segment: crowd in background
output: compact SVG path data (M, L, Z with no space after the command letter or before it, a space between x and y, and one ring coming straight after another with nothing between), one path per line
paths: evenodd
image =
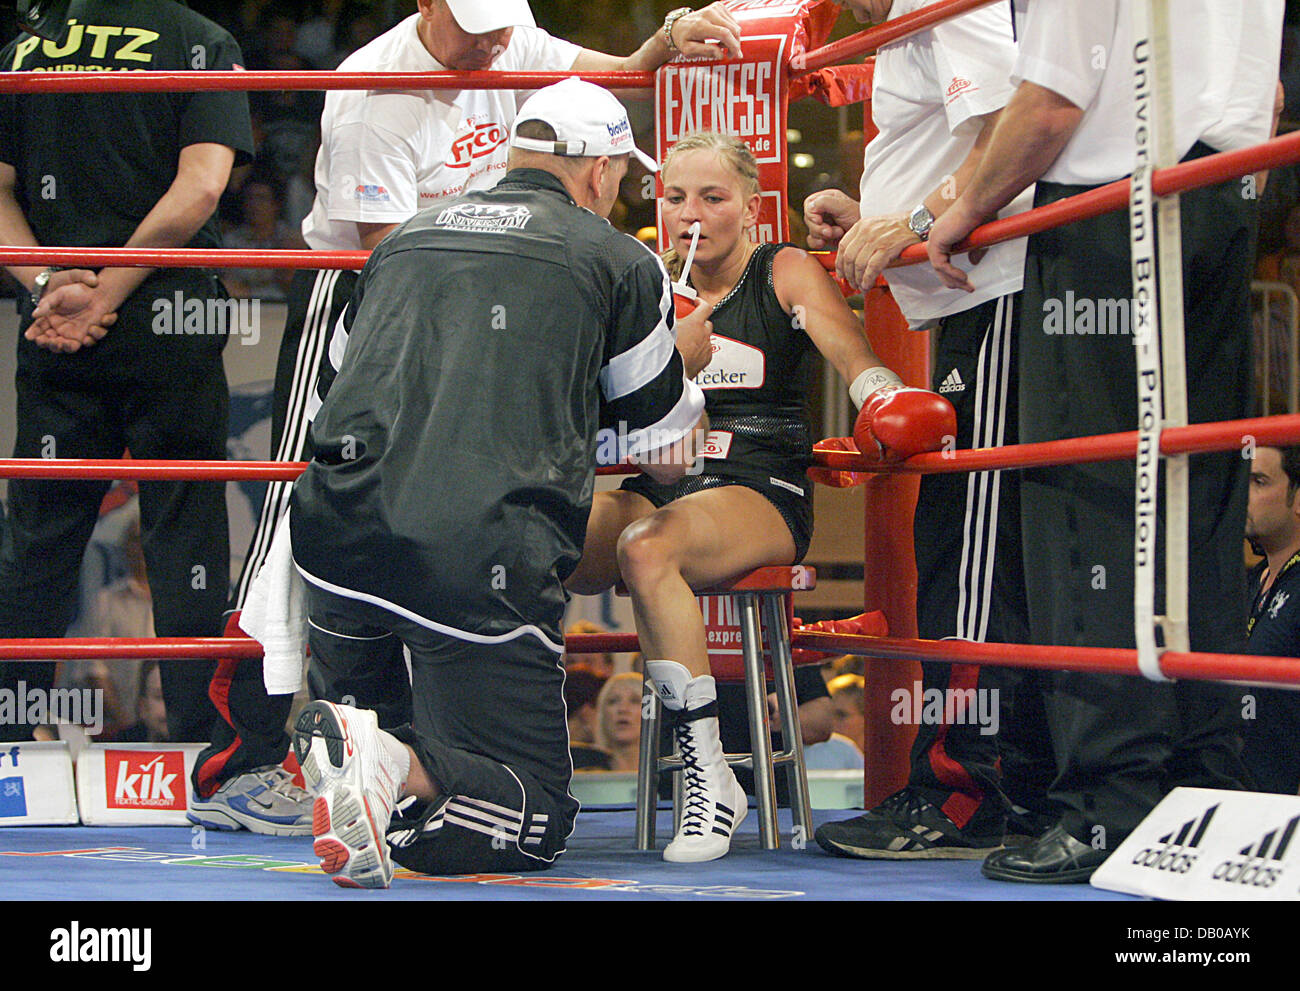
M639 754L641 714L646 700L643 694L643 662L640 655L568 653L564 657L566 671L565 696L575 770L636 772ZM826 660L819 666L834 712L831 739L804 747L809 770L855 768L863 767L864 731L864 658L847 655ZM567 637L607 632L592 622L580 621L566 629Z

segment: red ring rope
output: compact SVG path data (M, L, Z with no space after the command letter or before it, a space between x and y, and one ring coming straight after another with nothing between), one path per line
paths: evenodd
M368 252L259 251L231 250L44 247L9 247L0 248L0 265L111 265L134 266L314 268L362 268ZM1300 161L1300 131L1248 148L1214 154L1157 171L1152 175L1155 194L1163 196L1216 184L1251 173ZM1125 179L1011 217L980 225L953 253L985 247L1124 208L1128 204L1130 181ZM924 244L907 247L895 265L914 264L928 260ZM827 270L834 270L834 253L819 253L815 255Z
M579 72L512 72L491 70L473 71L415 72L255 71L226 71L70 72L0 72L0 93L26 94L39 93L108 93L241 91L396 90L479 90L505 88L525 90L539 89L575 76L611 89L653 96L654 73L635 71Z

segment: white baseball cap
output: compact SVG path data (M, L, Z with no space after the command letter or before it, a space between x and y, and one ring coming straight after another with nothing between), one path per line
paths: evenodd
M625 108L609 90L573 77L540 90L528 99L518 111L510 139L510 146L561 156L614 156L632 154L650 171L657 172L660 168L653 158L636 147L632 130ZM530 119L548 123L558 135L555 142L518 136L519 124Z
M527 0L447 0L448 6L460 28L469 34L480 34L516 26L536 27L536 25Z

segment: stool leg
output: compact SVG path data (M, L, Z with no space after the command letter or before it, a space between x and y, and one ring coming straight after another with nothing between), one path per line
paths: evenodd
M657 810L659 770L658 761L659 727L661 715L661 704L651 681L646 677L644 684L636 794L636 850L652 850L655 846L655 823Z
M794 831L792 844L795 849L804 849L812 834L812 824L809 794L792 660L783 597L767 596L763 604L772 653L775 685L786 750L794 754L794 761L785 765L787 775Z
M761 844L764 849L777 849L779 845L771 742L766 693L766 684L762 653L761 621L757 595L741 594L737 596L740 609L746 697L749 719L756 799L758 808Z

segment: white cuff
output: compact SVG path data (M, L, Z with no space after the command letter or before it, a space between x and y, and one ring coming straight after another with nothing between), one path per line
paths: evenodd
M883 366L875 366L864 371L857 377L849 387L849 393L856 406L860 410L870 395L880 388L887 386L904 386L902 379L890 369Z

